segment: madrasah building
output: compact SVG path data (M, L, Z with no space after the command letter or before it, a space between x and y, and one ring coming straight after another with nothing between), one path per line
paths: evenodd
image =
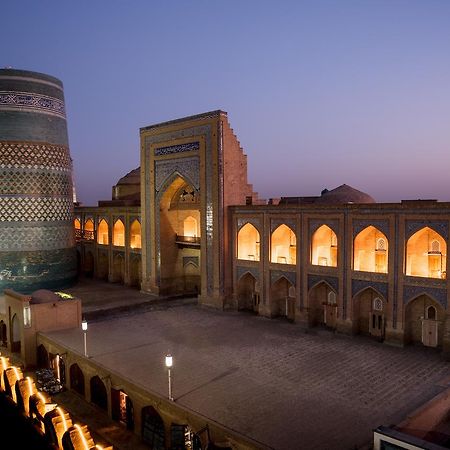
M367 335L393 345L418 344L431 347L440 347L446 356L450 356L449 286L446 275L450 217L450 204L433 200L410 200L399 203L376 203L372 197L345 184L315 197L287 197L267 202L260 200L247 180L247 159L223 111L214 111L145 127L140 130L141 166L125 175L112 189L112 201L99 201L98 207L76 207L74 220L79 272L84 275L136 287L147 293L164 296L190 294L198 295L199 304L222 309L246 310L270 318L280 317L306 328L324 326L342 333Z

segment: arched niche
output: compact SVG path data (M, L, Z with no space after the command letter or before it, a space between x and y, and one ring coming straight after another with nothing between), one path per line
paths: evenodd
M133 249L140 249L141 247L141 226L140 222L136 219L132 222L130 229L130 247Z
M258 231L255 226L250 223L247 223L239 230L237 238L237 255L238 259L245 260L260 261L260 235Z
M103 219L99 222L97 230L97 242L98 244L107 245L109 244L109 227L107 221Z
M271 263L291 264L296 265L296 236L293 230L285 224L282 224L275 229L271 236Z
M315 265L333 267L337 267L337 236L333 230L328 226L324 224L317 229L312 236L311 249L311 264Z
M424 227L415 233L408 239L406 247L406 275L421 277L444 279L446 278L446 258L447 246L443 237L435 231L428 227Z
M388 269L388 241L386 236L379 230L373 226L369 226L364 229L355 237L354 244L354 255L353 266L354 270L359 271L382 273L387 273Z
M122 221L123 220L118 219L114 224L113 231L113 245L115 246L119 246L123 247L125 244L125 227Z

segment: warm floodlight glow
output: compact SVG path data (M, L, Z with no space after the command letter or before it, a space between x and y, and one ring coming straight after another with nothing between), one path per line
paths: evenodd
M84 433L80 426L81 425L76 424L73 426L77 429L84 446L86 450L89 450L89 446L87 441L84 435Z
M65 416L65 415L59 406L56 408L62 420L63 425L64 429L64 431L67 431L68 427L67 426L67 422Z
M237 251L237 258L243 260L260 261L260 235L257 229L251 224L247 223L239 230L237 238L237 242L238 246Z
M165 360L165 364L167 368L171 368L173 364L173 358L169 353L167 356L166 354Z
M27 380L29 391L29 396L32 396L34 393L32 382L31 378L29 377L26 378Z

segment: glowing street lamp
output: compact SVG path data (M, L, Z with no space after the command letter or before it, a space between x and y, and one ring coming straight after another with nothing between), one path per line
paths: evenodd
M86 319L84 318L81 324L82 326L83 333L84 337L84 356L87 357L88 357L87 352L87 333L88 325Z
M171 369L173 365L173 359L171 355L169 354L168 353L165 357L165 364L168 370L168 396L169 400L174 401L173 397L172 396L172 384L171 373Z

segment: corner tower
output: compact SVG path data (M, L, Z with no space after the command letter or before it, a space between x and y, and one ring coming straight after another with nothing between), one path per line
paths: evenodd
M42 288L56 289L72 282L76 276L76 256L74 244L73 217L72 164L69 151L63 88L61 81L48 75L22 70L0 69L0 291L9 288L26 293Z
M200 303L222 308L231 292L231 251L228 236L228 206L254 202L256 197L247 181L247 161L238 141L229 125L226 112L215 111L141 128L141 197L142 231L142 267L143 275L142 290L157 294L198 293Z

